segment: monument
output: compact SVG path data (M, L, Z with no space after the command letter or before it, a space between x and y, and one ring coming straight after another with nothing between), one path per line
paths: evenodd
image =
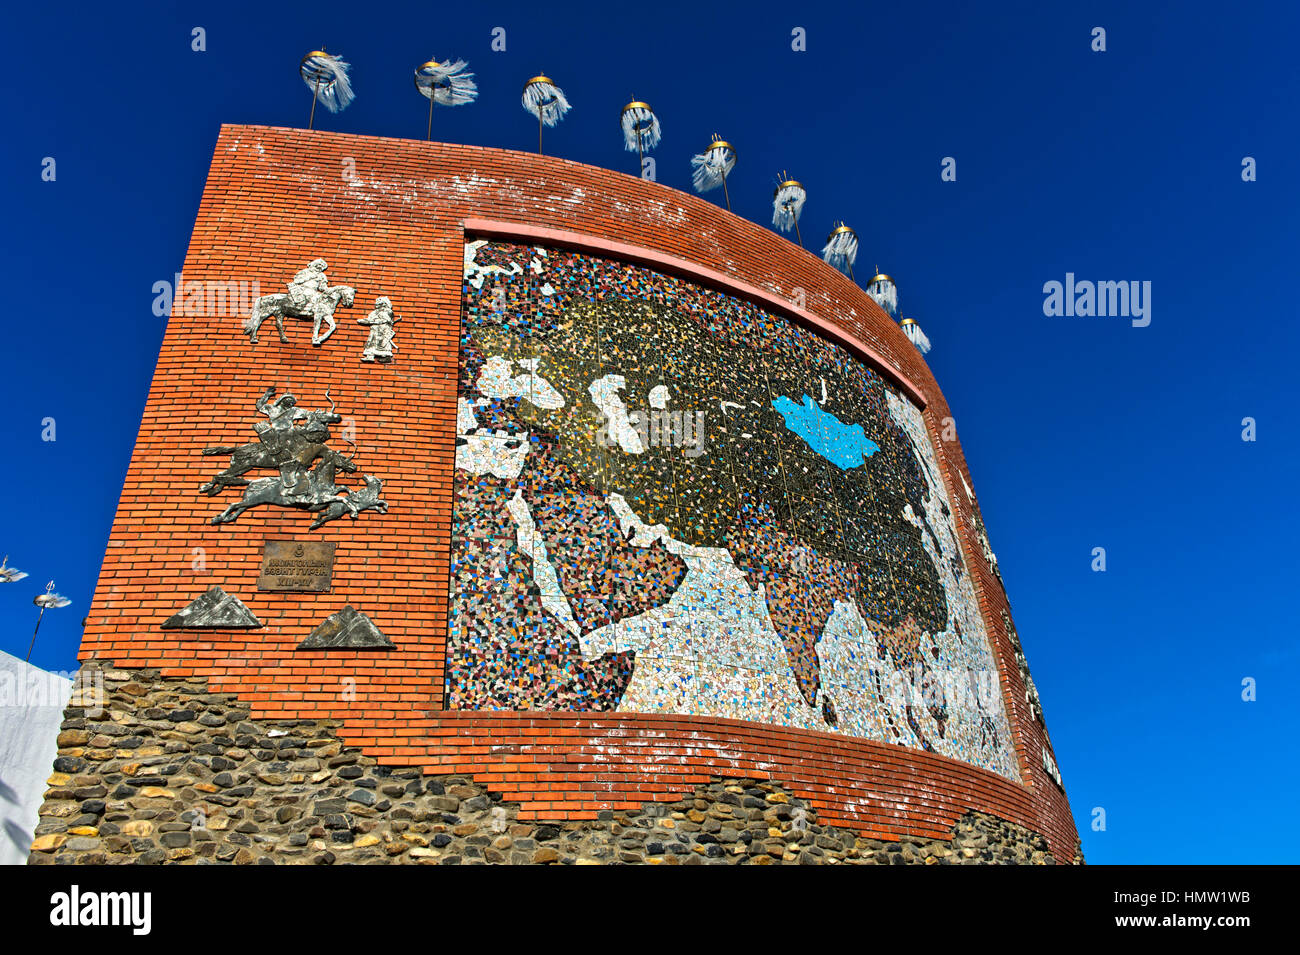
M1078 862L1079 844L1040 699L1012 613L948 405L900 319L894 280L880 273L866 287L779 235L703 199L619 173L513 151L256 126L222 127L184 269L185 281L258 283L271 290L247 310L171 317L86 626L79 659L103 677L106 703L94 716L69 708L30 862L718 863ZM778 224L795 227L802 194L789 179ZM871 239L843 227L835 254ZM107 795L88 803L74 794L101 786ZM366 176L339 177L345 157Z

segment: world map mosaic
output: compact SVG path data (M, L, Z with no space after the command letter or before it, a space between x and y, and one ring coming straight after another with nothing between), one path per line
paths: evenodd
M554 248L481 240L466 244L460 351L446 703L452 709L616 711L710 715L839 733L924 749L1019 778L996 667L957 536L953 514L921 412L885 379L845 349L755 304L645 267Z

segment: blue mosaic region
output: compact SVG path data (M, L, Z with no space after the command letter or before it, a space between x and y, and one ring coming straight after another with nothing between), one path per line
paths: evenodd
M815 450L842 470L858 467L880 448L874 442L867 439L861 425L845 425L831 413L822 410L809 395L804 395L802 405L797 405L784 395L775 399L772 404L782 415L788 428L801 437Z

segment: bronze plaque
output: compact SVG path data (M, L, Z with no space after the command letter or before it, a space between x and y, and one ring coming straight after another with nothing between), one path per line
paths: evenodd
M258 590L296 592L328 592L331 585L336 543L327 542L265 541Z

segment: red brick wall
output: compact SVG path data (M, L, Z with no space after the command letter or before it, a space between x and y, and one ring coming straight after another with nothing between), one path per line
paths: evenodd
M185 281L260 281L262 293L277 291L313 257L327 258L331 283L357 287L356 305L336 312L340 327L323 347L311 348L309 324L286 319L292 345L281 345L269 324L253 347L239 328L242 317L170 319L83 639L81 657L206 676L216 692L238 692L260 718L336 718L346 739L388 763L473 774L538 817L578 816L647 799L672 800L713 773L772 776L809 798L827 819L879 836L940 835L969 807L989 811L1046 834L1056 855L1069 857L1076 837L1067 801L1041 769L1042 731L1029 714L1000 613L1006 602L971 533L971 512L955 468L973 485L958 442L939 440L948 408L928 368L895 324L850 280L776 234L695 197L625 175L550 157L483 148L262 127L226 126L221 131L184 266ZM920 394L999 664L1023 776L1022 784L951 759L866 740L711 718L634 715L442 711L462 251L467 218L560 230L680 259L772 301L804 289L805 306L789 314L840 327L858 352ZM197 491L227 460L199 455L201 447L252 440L253 401L268 386L293 390L305 408L324 408L327 386L344 417L354 420L362 470L382 478L391 513L336 521L309 536L338 543L332 592L322 595L263 593L255 588L263 540L308 538L304 513L263 506L222 527L208 523L236 494L208 498ZM318 622L349 603L370 616L399 647L394 652L295 653L295 647ZM160 622L215 583L241 599L267 626L253 631L161 631ZM396 361L387 366L359 362L364 329L354 323L381 293L390 297L399 316Z

